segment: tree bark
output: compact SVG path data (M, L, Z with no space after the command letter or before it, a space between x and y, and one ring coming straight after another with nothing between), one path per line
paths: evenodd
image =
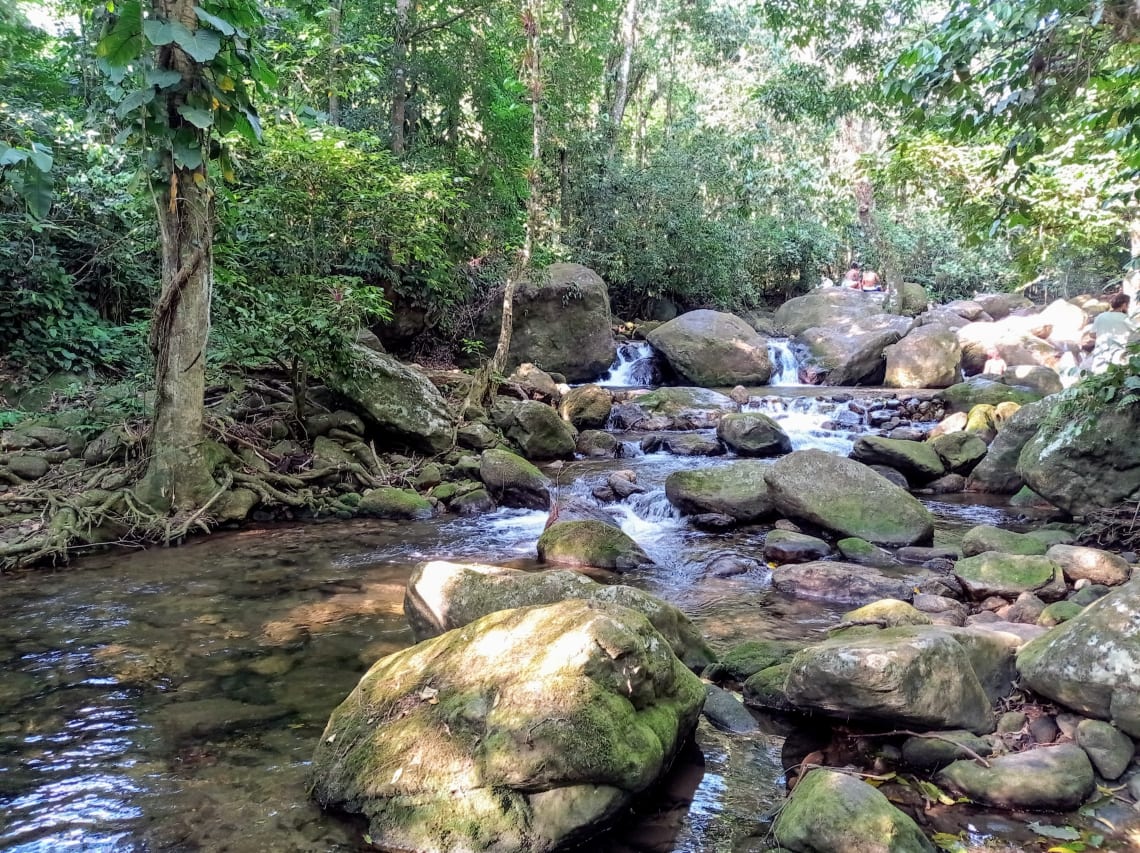
M396 0L396 21L393 39L393 84L389 126L390 130L390 147L393 154L402 155L406 149L405 134L406 111L408 95L408 60L411 31L411 0Z
M210 305L213 284L212 253L213 196L208 184L206 164L194 170L178 167L166 153L168 184L156 198L162 257L161 291L153 312L150 343L156 366L156 398L150 438L150 459L146 473L136 488L138 497L153 508L163 510L187 510L202 506L217 489L205 457L203 432L206 348L210 325ZM166 20L177 20L193 32L197 24L193 0L155 0L155 11ZM188 81L196 74L196 64L175 45L158 48L159 66L177 71ZM174 94L167 105L172 129L181 125L177 111L183 96Z
M329 13L330 43L328 70L328 119L330 124L334 126L341 126L340 81L339 68L340 64L343 0L332 0Z
M607 65L608 88L611 93L606 131L609 142L608 158L612 161L615 157L620 139L620 132L631 91L631 82L634 52L636 48L639 7L639 0L626 0L619 23L617 35L618 51Z

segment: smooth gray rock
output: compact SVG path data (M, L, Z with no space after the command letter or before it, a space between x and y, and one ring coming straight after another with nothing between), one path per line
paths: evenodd
M1014 810L1053 812L1074 810L1096 789L1093 768L1085 752L1078 745L1069 743L1000 756L989 760L990 767L986 768L973 761L957 761L942 770L936 781L983 804Z

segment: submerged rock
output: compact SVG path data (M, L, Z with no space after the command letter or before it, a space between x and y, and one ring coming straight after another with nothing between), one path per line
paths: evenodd
M554 605L503 611L379 660L331 716L313 758L313 795L321 804L365 815L374 844L383 848L431 851L479 850L494 853L544 853L571 845L598 830L662 775L694 727L705 698L705 687L674 655L646 618L630 609L593 602L569 601Z
M594 520L556 522L546 529L538 540L537 547L539 559L558 565L599 568L617 571L627 571L654 563L640 546L617 526Z
M765 538L763 554L766 560L779 564L811 562L828 556L832 550L828 543L815 537L791 531L776 529L769 532Z

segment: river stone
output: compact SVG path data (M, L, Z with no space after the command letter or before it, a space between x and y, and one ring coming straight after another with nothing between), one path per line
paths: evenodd
M576 444L576 452L588 458L618 458L622 456L623 450L622 444L615 436L610 433L599 430L584 430L579 434Z
M1046 555L1060 566L1067 580L1071 582L1086 579L1093 583L1114 586L1128 582L1131 571L1127 562L1118 555L1095 548L1062 544L1056 544L1049 548Z
M988 445L995 439L999 429L1000 422L996 406L982 403L971 407L968 412L964 431L975 435Z
M733 648L704 670L702 677L715 682L732 681L742 682L759 671L786 661L795 653L802 648L802 643L773 640L745 641Z
M728 515L741 523L749 523L771 515L775 510L764 475L768 468L765 463L749 460L742 460L717 467L677 471L670 474L665 481L665 494L670 503L685 515L716 513Z
M771 374L771 368L766 341L745 321L731 314L702 309L688 312L655 328L647 336L647 341L665 358L676 373L691 384L704 387L766 384Z
M715 436L689 433L646 436L642 441L641 445L642 451L647 454L664 451L676 456L719 456L725 454L725 448Z
M544 461L558 459L572 459L575 451L575 436L572 430L550 405L534 400L513 401L508 405L496 404L493 410L496 424L507 438L518 448L524 458L536 461Z
M881 314L881 303L868 294L847 288L826 288L813 291L805 295L785 301L776 311L773 319L777 327L790 337L798 336L809 328L824 327L847 328Z
M703 709L704 715L715 728L735 734L746 734L760 730L757 721L735 694L710 683L706 688L706 698Z
M606 602L630 608L644 615L669 644L675 655L690 668L699 671L712 664L716 658L691 621L678 609L638 589L620 585L603 585L576 572L564 570L532 572L481 564L432 561L418 565L408 581L403 604L405 615L418 642L470 623L492 612L526 606L547 605L570 599L582 599Z
M506 382L517 386L531 399L542 399L556 404L562 398L562 392L556 380L548 373L529 362L525 362L518 365L507 378Z
M637 543L617 526L598 521L587 520L558 522L548 526L537 542L538 559L558 565L599 568L622 572L653 564L653 562Z
M895 599L882 599L845 613L842 618L844 622L858 623L862 622L881 623L883 627L896 627L906 625L929 625L933 623L928 615L919 611L909 603Z
M973 376L967 380L944 389L940 395L947 405L948 411L963 411L968 412L978 405L988 405L992 406L1009 401L1023 405L1041 400L1042 395L1027 387L1007 385L1001 382L979 376Z
M818 327L808 329L797 338L808 348L807 370L829 385L846 386L882 384L885 375L886 363L883 353L886 347L899 341L914 325L911 319L880 314L847 331L840 331L833 327Z
M414 367L403 364L391 356L373 351L359 345L353 345L352 354L360 369L347 376L334 376L329 379L330 388L348 400L372 428L414 449L434 455L448 450L455 445L456 430L453 413L437 389L423 373Z
M787 712L799 710L788 701L785 687L791 664L787 661L763 669L748 677L743 686L744 703L750 707Z
M906 739L902 745L902 758L906 765L915 769L925 771L932 771L940 769L958 760L970 758L970 752L984 757L992 754L993 746L984 738L967 731L956 730L952 731L931 732L925 737L913 736Z
M956 761L941 771L935 781L967 796L978 803L1014 810L1053 812L1068 811L1078 808L1095 788L1093 768L1085 752L1077 744L1068 743L1009 754L989 759L990 766L986 767L969 760Z
M1140 431L1140 406L1128 406L1123 409L1091 404L1081 406L1076 410L1046 418L1037 432L1023 447L1017 466L1018 472L1032 489L1055 505L1074 515L1085 515L1098 509L1114 506L1136 496L1140 489L1140 443L1134 439ZM1052 399L1067 402L1075 389L1070 390Z
M886 465L902 472L911 482L924 483L940 476L946 472L946 466L942 459L930 445L922 442L883 438L876 436L862 436L855 441L850 457L866 465Z
M1057 601L1046 606L1038 616L1036 624L1048 628L1054 627L1075 618L1085 608L1081 605L1071 601Z
M1040 402L1023 406L1003 424L996 437L991 443L987 454L970 473L967 490L1013 495L1025 484L1017 469L1018 459L1025 445L1037 431L1049 410L1049 403Z
M223 738L239 731L262 728L273 721L290 715L290 709L282 705L264 705L252 704L224 698L211 698L166 704L154 713L151 723L161 732L168 743L175 743L189 739Z
M759 412L727 413L717 426L717 438L738 456L759 457L781 455L792 452L791 440L782 428L771 418Z
M484 423L480 422L475 422L461 425L457 431L456 438L457 444L461 447L474 450L484 450L495 447L502 441L501 436Z
M738 411L739 407L730 397L710 389L689 387L663 387L636 397L633 402L644 417L662 416L677 424L678 428L699 428L714 427L725 413ZM632 424L623 428L632 428Z
M1107 780L1114 781L1120 777L1128 767L1135 753L1135 746L1132 739L1104 721L1084 719L1078 724L1076 732L1076 742L1087 754L1097 772Z
M899 628L856 636L843 636L808 648L793 656L786 686L788 700L803 711L819 712L847 719L874 721L890 725L932 728L963 728L981 734L993 731L994 722L990 700L977 677L969 655L960 643L943 628Z
M17 454L9 457L7 465L8 469L11 473L24 480L31 481L37 480L45 475L50 467L48 461L42 456L31 454Z
M948 328L937 325L925 325L913 329L900 341L885 348L886 368L884 383L887 387L902 388L945 388L961 380L961 348L956 334Z
M545 853L566 847L597 831L661 776L695 726L705 695L704 685L675 656L645 617L629 608L576 599L549 606L501 611L379 660L332 715L313 756L312 794L322 805L364 815L374 845L387 849Z
M891 467L883 465L872 465L868 468L886 479L891 483L905 490L909 488L909 484L906 477L899 471Z
M780 845L797 853L933 853L934 847L911 818L890 803L886 796L868 783L849 775L823 768L818 768L808 772L796 785L773 825L773 834Z
M363 495L357 507L358 514L377 518L415 520L423 520L431 518L434 512L432 504L413 490L384 486L369 490Z
M772 571L772 584L775 589L793 597L845 605L859 605L885 598L909 599L912 595L913 579L890 576L874 568L839 562L816 561L802 564L786 564Z
M988 453L988 445L974 433L964 432L948 433L935 437L928 443L943 461L947 469L952 473L969 474Z
M900 565L899 560L890 552L863 539L856 537L848 537L837 541L836 546L846 562L877 568L891 568Z
M465 517L479 515L492 511L497 507L494 500L486 489L480 487L454 497L449 504L449 508L459 515Z
M617 347L613 332L607 285L596 272L582 265L571 263L554 263L519 282L513 300L513 326L506 369L511 370L528 361L545 371L561 373L571 383L590 382L605 374L616 358ZM499 336L503 301L497 298L478 322L477 334L492 352Z
M1060 568L1051 560L1044 556L1007 554L994 551L988 551L960 560L955 565L954 574L962 584L969 596L975 600L981 600L989 596L1013 598L1027 591L1037 592L1038 596L1048 600L1055 600L1064 593L1064 581Z
M976 294L972 302L980 306L982 310L993 321L1001 320L1009 316L1015 310L1034 307L1032 301L1022 295L1006 293L985 293Z
M766 534L763 553L765 559L778 564L811 562L828 556L832 550L828 543L820 539L804 534L785 530L775 529Z
M823 528L849 537L859 537L879 545L896 546L930 543L933 537L933 519L928 509L906 491L891 483L861 463L819 450L809 449L794 452L779 459L765 470L764 478L775 506L784 515L804 520Z
M609 418L613 402L613 394L609 390L592 384L588 384L573 388L563 396L559 406L559 413L563 419L569 422L578 430L600 429L604 428Z
M1026 645L1017 656L1017 665L1025 685L1040 695L1092 717L1111 721L1131 736L1140 738L1140 581L1133 580L1085 608L1080 614Z
M964 556L972 557L988 551L994 551L1006 554L1043 556L1049 548L1041 540L1027 534L1022 534L988 525L978 525L968 530L961 542L961 549Z
M1005 618L1011 622L1030 624L1037 624L1041 615L1047 607L1046 603L1030 592L1023 592L1017 598L1005 614Z
M1040 396L1044 397L1061 392L1064 387L1057 371L1048 366L1036 365L1015 365L1006 369L1001 376L1001 380L1004 384L1029 388Z
M1089 605L1103 597L1111 592L1110 588L1106 586L1097 584L1087 584L1078 588L1069 596L1069 600L1082 607Z
M550 480L536 467L515 453L500 449L488 449L483 452L479 461L479 476L497 502L504 506L547 510L551 505Z

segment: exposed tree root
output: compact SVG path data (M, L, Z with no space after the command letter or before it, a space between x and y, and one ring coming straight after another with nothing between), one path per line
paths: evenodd
M1135 551L1140 549L1140 501L1127 501L1119 505L1094 512L1087 516L1085 528L1078 540L1081 544L1104 548Z

